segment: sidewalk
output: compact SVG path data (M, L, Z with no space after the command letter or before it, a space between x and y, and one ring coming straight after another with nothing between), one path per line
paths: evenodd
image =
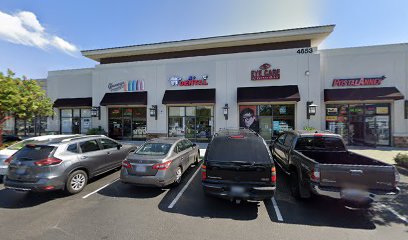
M348 146L348 149L353 152L385 162L391 164L395 164L395 161L392 159L399 153L403 153L408 154L408 148L404 148L384 147L380 147L374 148L359 146Z

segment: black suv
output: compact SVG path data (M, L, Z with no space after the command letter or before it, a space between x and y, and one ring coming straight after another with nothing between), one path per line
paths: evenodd
M237 201L244 200L251 200L260 201L271 198L274 194L276 187L276 169L269 149L263 138L253 131L246 129L237 129L233 130L222 130L214 135L206 150L202 167L202 183L203 189L206 194Z

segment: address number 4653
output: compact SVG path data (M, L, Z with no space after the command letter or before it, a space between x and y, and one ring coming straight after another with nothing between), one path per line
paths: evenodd
M306 54L313 53L313 48L301 48L303 49L298 49L297 52L299 54Z

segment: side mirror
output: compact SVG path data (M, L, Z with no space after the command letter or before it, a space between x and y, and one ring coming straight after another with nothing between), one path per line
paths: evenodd
M117 150L121 150L120 149L122 146L122 144L118 144L117 146Z
M193 142L192 147L196 147L197 145L198 144L194 143Z

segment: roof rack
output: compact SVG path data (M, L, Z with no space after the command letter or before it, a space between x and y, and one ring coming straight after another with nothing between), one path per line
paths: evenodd
M255 135L259 137L259 134L253 130L251 129L241 127L239 128L220 128L218 132L213 135L215 136L224 135L243 134L247 135L251 134Z

